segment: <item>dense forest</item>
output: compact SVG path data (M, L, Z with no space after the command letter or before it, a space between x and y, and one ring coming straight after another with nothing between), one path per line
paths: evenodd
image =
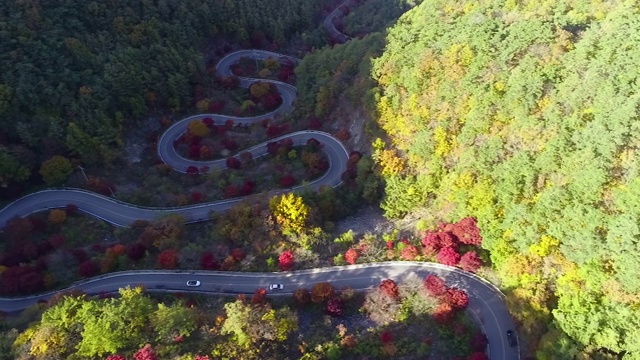
M595 358L599 359L640 358L640 279L638 271L640 243L639 92L637 64L640 59L640 13L636 2L571 1L555 2L523 1L476 1L430 0L407 12L389 32L385 53L373 61L372 73L378 82L377 108L380 125L389 137L376 141L376 156L387 184L382 206L391 218L417 213L430 221L475 216L486 240L482 246L491 251L491 260L509 294L512 313L521 321L521 329L538 359Z
M543 359L640 359L640 159L639 79L640 9L634 1L609 2L600 0L534 1L377 0L357 1L358 9L343 6L335 27L353 37L343 45L326 38L318 24L340 1L324 0L269 2L262 0L110 0L106 2L34 1L0 2L0 200L43 186L63 184L76 165L88 165L98 175L102 169L122 169L117 189L105 179L90 175L80 187L148 206L183 205L255 193L279 186L288 187L325 169L313 143L297 149L282 143L269 159L278 171L251 160L253 166L266 168L267 176L258 173L244 163L199 177L174 174L149 155L142 171L122 166L127 133L147 128L149 116L164 127L183 115L224 108L234 113L246 100L248 91L217 85L211 70L220 57L236 48L286 49L286 53L304 58L293 72L292 66L274 73L297 85L299 95L293 115L236 132L221 126L204 142L214 148L246 146L284 132L305 127L331 131L353 147L341 187L277 197L258 196L226 213L214 214L211 223L185 226L178 216L117 230L79 213L73 205L9 223L0 255L0 293L12 295L59 289L80 278L129 269L277 271L390 260L433 261L482 274L505 292L509 309L518 322L523 355ZM312 291L299 290L292 300L270 303L261 292L229 301L179 296L151 297L139 289L122 290L119 297L95 300L76 294L24 311L12 331L11 318L1 321L0 357L109 357L206 359L235 351L313 359L414 356L483 358L486 341L454 307L446 289L435 300L428 297L432 281L406 287L387 284L361 297L348 289L331 289L330 296L311 302ZM396 230L382 234L334 233L336 224L363 204L379 204L388 219L400 219ZM258 73L270 65L246 60L235 66L236 75ZM180 150L194 159L215 156L188 142L187 133ZM416 325L426 321L433 325L428 339L411 338ZM353 332L342 323L352 318L377 323ZM296 341L295 335L312 333L313 325L326 331L307 342ZM103 329L89 324L117 329L108 342L95 340ZM442 324L444 307L461 322ZM359 128L350 112L367 115ZM154 154L154 134L142 141ZM202 95L213 88L226 99ZM124 326L136 330L123 337Z
M182 114L193 109L197 86L205 83L208 61L230 49L230 44L242 44L246 47L277 49L288 40L303 34L308 47L324 44L324 38L317 24L324 10L330 9L330 0L287 1L275 6L269 1L207 1L201 0L171 1L114 0L106 2L33 1L1 2L0 8L0 125L3 130L0 136L0 187L18 186L28 179L39 181L38 170L42 163L55 156L73 157L85 164L112 165L121 154L125 132L153 113ZM228 43L218 41L219 47L211 49L211 38L228 38Z

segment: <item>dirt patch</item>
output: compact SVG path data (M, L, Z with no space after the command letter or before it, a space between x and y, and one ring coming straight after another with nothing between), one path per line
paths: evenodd
M391 232L394 228L394 223L384 217L381 209L376 206L367 206L359 210L357 214L350 216L335 223L335 233L339 235L348 231L353 230L358 235L369 233L376 234L381 234Z

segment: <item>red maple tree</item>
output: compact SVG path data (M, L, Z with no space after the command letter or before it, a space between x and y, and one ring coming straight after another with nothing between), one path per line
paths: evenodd
M200 265L201 263L201 268L207 270L216 270L220 268L220 266L214 256L211 252L206 252L201 256Z
M460 256L454 248L450 247L445 247L440 250L436 256L436 259L439 263L450 266L455 266L460 261Z
M289 250L285 250L280 254L279 259L278 267L283 271L288 271L292 269L295 263L295 259L294 256L293 251Z
M157 259L157 264L159 268L164 269L176 269L178 265L178 251L174 249L167 249L158 254Z
M425 279L424 284L425 288L431 295L436 296L441 296L447 291L447 287L443 280L439 277L435 275L428 275Z
M333 297L327 302L326 307L326 313L332 316L337 317L342 316L344 310L342 300L338 297Z
M356 263L358 258L359 258L359 254L357 250L353 248L351 248L347 250L344 257L346 262L353 265L354 264Z
M158 358L156 354L151 345L147 344L142 348L135 353L134 355L134 359L137 360L158 360Z
M385 294L391 298L395 300L399 300L399 290L397 285L396 282L390 279L386 279L382 280L379 286L380 290Z
M78 272L81 276L86 277L90 277L94 276L98 274L100 270L100 267L94 261L90 260L85 260L80 264L78 268Z
M451 288L447 290L447 291L444 297L446 302L450 304L453 308L460 309L465 309L469 304L469 299L468 294L464 291L460 289L455 288Z
M458 266L464 270L475 273L482 265L482 261L475 251L469 251L461 256Z

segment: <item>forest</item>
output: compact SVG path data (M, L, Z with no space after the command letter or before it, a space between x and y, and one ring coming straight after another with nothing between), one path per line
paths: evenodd
M372 74L379 84L376 103L377 119L387 136L378 140L378 159L386 184L382 206L389 217L401 217L416 211L429 221L475 216L486 240L482 246L490 251L492 265L499 275L502 288L509 292L511 310L539 359L595 358L600 359L635 359L639 357L640 285L638 271L640 243L639 102L637 62L639 58L640 14L636 2L569 1L559 2L517 1L471 1L427 0L404 15L389 32L384 54L373 61Z
M136 222L132 228L114 228L69 206L11 221L0 235L0 295L11 296L61 289L78 280L112 272L137 269L263 271L273 272L385 261L427 261L453 266L489 279L504 292L510 313L516 320L523 359L640 359L640 158L639 79L640 9L635 1L429 0L359 0L342 7L335 27L350 36L346 44L327 36L318 25L340 2L328 0L269 2L262 0L110 0L106 2L28 1L0 2L0 200L4 203L47 186L76 186L144 206L175 206L259 194L225 213L212 214L210 222L187 226L179 216ZM153 294L141 288L121 289L119 296L95 298L73 293L1 319L0 359L33 358L181 359L238 358L240 350L250 358L298 359L389 358L485 359L486 338L466 316L466 295L434 278L386 282L366 293L324 285L296 291L291 299L265 297L265 291L235 298ZM234 74L279 79L296 85L299 93L294 113L247 127L195 120L175 147L186 157L197 159L227 158L228 170L178 175L158 161L155 148L158 135L175 120L205 111L245 116L276 107L278 95L262 83L247 91L213 75L214 64L224 55L242 47L282 52L303 59L297 66L243 60L234 66ZM268 198L267 190L301 184L320 175L329 166L314 141L297 147L280 141L264 159L253 159L235 151L293 130L313 129L331 132L351 149L342 186ZM364 207L379 207L394 229L377 233L340 230L341 221ZM117 329L107 341L96 340L101 330L89 323ZM131 140L140 141L139 160L131 161ZM417 338L416 325L430 323L427 337ZM75 171L85 165L90 176Z
M3 130L0 136L0 196L8 197L30 185L41 184L39 173L41 165L55 156L62 156L87 165L95 164L103 167L116 166L121 157L127 132L144 122L145 116L183 114L195 111L195 103L199 98L197 89L207 83L207 67L214 57L230 50L232 44L242 44L246 47L277 49L287 41L304 34L307 41L300 49L323 44L324 36L316 24L325 6L331 9L329 0L288 1L276 7L267 1L210 1L200 0L172 1L114 0L106 2L43 2L31 1L1 2L0 10L0 125Z

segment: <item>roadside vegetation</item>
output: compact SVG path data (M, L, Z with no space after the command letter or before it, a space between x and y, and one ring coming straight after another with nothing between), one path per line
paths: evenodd
M136 204L155 206L183 205L253 194L252 199L225 213L214 213L210 223L185 226L179 216L138 223L130 229L115 229L82 214L72 205L12 221L4 230L0 253L0 291L8 296L61 288L80 278L129 269L192 269L249 271L282 271L389 260L434 261L480 274L505 291L509 309L518 322L523 358L639 360L640 290L637 255L640 238L640 181L638 175L638 54L640 13L634 3L573 0L561 3L433 0L425 1L375 0L347 2L334 25L352 37L346 44L327 37L316 25L341 2L320 0L273 5L257 0L226 2L213 10L195 0L174 6L137 6L135 0L122 1L116 8L128 9L125 15L97 3L64 5L80 19L101 15L96 23L61 21L56 8L24 2L1 4L0 13L16 14L0 33L19 41L0 41L0 64L15 71L0 76L0 123L8 131L0 137L0 196L6 199L47 186L78 186ZM0 339L0 359L100 356L111 360L168 358L193 359L221 358L328 359L388 358L485 359L486 340L465 315L464 295L433 278L405 283L386 282L363 295L327 284L296 292L293 299L273 298L258 290L251 298L219 299L185 295L153 295L134 288L108 299L90 299L76 293L3 320L7 330ZM190 169L190 175L174 173L157 159L154 146L160 133L174 121L191 114L214 113L242 116L267 112L279 105L277 92L265 83L238 90L236 77L220 79L212 75L216 61L234 49L252 47L287 53L303 59L295 68L285 63L244 59L234 65L233 74L289 82L300 92L293 113L249 126L196 119L175 145L183 156L196 160L226 159L228 170ZM328 165L315 144L272 143L268 159L253 159L241 150L300 128L331 132L352 150L341 187L268 197L265 191L304 184L322 174ZM77 325L129 301L139 305L135 336L100 344ZM379 205L396 228L386 233L335 231L336 223L367 205ZM70 313L79 314L70 328L51 325ZM61 55L48 65L39 63L43 52ZM102 47L94 46L104 31L113 35ZM96 309L95 313L65 311L63 306ZM156 57L159 44L170 49ZM162 80L152 69L164 69ZM76 166L85 165L86 179ZM25 319L36 321L25 330ZM113 317L114 326L126 323Z
M160 295L148 294L141 288L124 288L114 296L107 295L94 299L75 293L60 296L38 307L43 317L20 333L9 331L0 340L0 348L6 350L0 358L25 359L29 358L104 359L111 360L134 359L162 359L175 358L194 360L217 359L358 359L396 357L407 359L423 359L427 357L442 359L466 358L482 360L487 339L463 310L469 305L467 295L458 289L446 287L441 279L431 276L425 279L413 278L401 284L386 278L377 288L359 294L349 288L337 289L329 283L318 283L307 289L296 289L293 296L270 297L265 289L259 289L251 296L240 295L236 299L190 294Z

